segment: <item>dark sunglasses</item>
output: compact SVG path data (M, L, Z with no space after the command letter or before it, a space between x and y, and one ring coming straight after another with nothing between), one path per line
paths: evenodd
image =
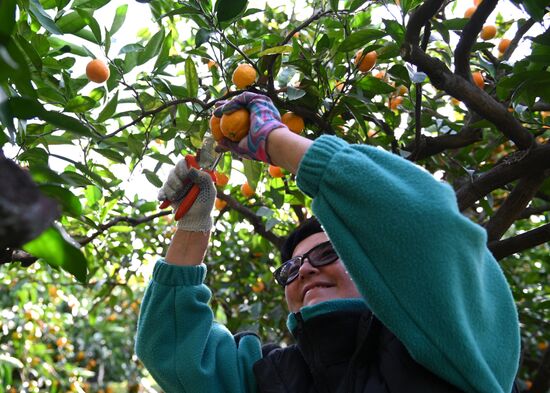
M285 262L275 270L274 275L275 280L283 287L289 284L297 278L299 273L300 268L306 259L307 259L312 266L317 267L325 266L334 262L339 258L329 240L316 246L311 249L304 254L299 256L296 256Z

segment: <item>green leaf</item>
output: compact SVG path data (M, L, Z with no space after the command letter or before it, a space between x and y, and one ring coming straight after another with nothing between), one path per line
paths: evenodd
M246 10L248 2L247 0L217 0L215 7L215 11L218 22L222 22L229 21L233 19Z
M52 47L59 50L63 53L69 53L84 57L93 58L96 56L85 47L73 44L59 38L50 36L50 37L46 38Z
M538 20L542 20L546 12L546 7L548 4L547 0L524 0L522 3L526 10L534 19Z
M101 29L98 23L94 18L92 13L86 10L78 10L78 13L90 28L94 36L97 43L101 43L102 42L102 38Z
M96 152L111 160L115 162L124 164L125 162L125 158L118 151L111 149L95 149Z
M32 97L36 97L36 93L31 83L30 71L28 65L28 61L13 39L10 39L5 49L0 46L0 83L4 80L10 77L21 93L22 94Z
M355 85L365 91L369 92L373 94L386 94L395 91L395 88L375 77L371 76L367 76L361 80Z
M256 189L259 180L262 173L263 167L262 163L253 160L243 159L243 165L244 173L250 186L254 189Z
M103 122L110 118L116 111L116 110L118 103L118 91L117 91L113 98L107 103L98 116L97 121L99 122Z
M90 207L95 205L101 200L102 196L101 190L97 187L93 185L88 185L85 190L85 194L87 201L88 206L90 206Z
M145 169L143 171L148 181L156 187L158 188L162 187L163 182L160 179L155 173L149 170Z
M190 97L195 97L198 95L198 91L199 83L198 76L195 65L191 57L188 57L185 62L185 74L187 90Z
M63 187L55 185L49 185L45 184L39 186L40 190L47 196L51 197L57 201L61 206L64 213L70 215L74 217L79 217L82 213L82 206L78 197L77 197L69 190Z
M7 43L15 25L15 20L16 0L2 0L0 3L0 44L4 44Z
M354 0L349 7L349 12L350 10L352 12L356 10L365 3L366 3L367 0Z
M164 38L164 30L159 30L149 41L142 52L139 53L138 57L138 61L137 65L141 65L156 56L160 52Z
M184 6L170 11L162 15L156 20L157 22L162 19L166 17L169 17L177 15L188 16L197 15L201 14L201 11L193 7L189 6Z
M64 15L57 20L56 24L63 33L68 34L72 34L78 32L86 26L86 21L84 21L82 17L76 12L71 12Z
M136 156L140 156L142 154L143 148L143 144L136 136L132 135L131 134L128 138L127 143L128 141L128 147L131 153L132 153Z
M370 42L380 38L384 37L387 33L383 31L374 29L363 29L355 32L348 36L340 45L338 49L339 51L344 52L364 47Z
M127 14L128 6L127 4L123 4L117 8L115 12L115 16L113 22L109 31L112 37L122 26L125 20L126 14Z
M45 110L39 102L31 99L19 97L11 97L8 101L9 108L12 115L20 119L29 119L37 117L57 127L81 136L91 136L90 130L78 120L60 113Z
M60 229L52 226L44 231L41 235L22 246L25 251L38 258L44 259L47 263L55 267L59 267L75 276L79 282L85 283L87 278L87 261L82 252L65 233L61 233Z
M172 33L169 33L165 38L163 42L162 48L159 54L155 63L154 68L155 72L159 72L165 66L169 65L169 59L170 51L173 46L173 41Z
M394 40L397 44L401 45L404 39L405 33L405 28L399 23L395 21L391 20L385 20L387 19L383 20L386 30L388 33Z
M262 56L276 54L291 53L292 51L292 46L286 45L282 45L284 46L278 46L267 49L257 54L257 56L261 57Z
M38 0L30 0L29 5L29 12L34 15L41 25L49 32L53 34L63 34L59 29L54 22L45 11L42 6Z
M89 9L96 10L101 8L110 2L112 0L75 0L72 5L73 8L84 8Z
M202 28L200 28L195 36L195 47L197 48L199 47L203 44L208 42L210 38L210 37L213 33L212 31Z
M449 19L442 22L443 27L448 30L458 31L462 31L470 19L466 18L455 18L453 19Z
M119 54L122 54L136 52L140 52L144 50L144 48L141 44L137 43L133 43L135 44L128 44L124 46L120 49Z
M24 38L17 33L14 37L17 43L28 57L33 65L38 71L42 71L42 60L40 56L33 46Z
M69 112L80 113L86 112L95 107L96 105L96 101L89 97L83 96L76 96L69 100L65 106L65 111Z

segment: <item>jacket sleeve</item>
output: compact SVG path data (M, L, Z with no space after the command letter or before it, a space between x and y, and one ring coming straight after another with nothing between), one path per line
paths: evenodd
M214 321L212 311L207 304L212 294L204 282L207 266L179 266L168 264L161 260L154 267L153 277L143 299L138 324L135 349L137 355L162 389L168 393L209 393L213 392L228 393L256 393L256 383L252 368L254 362L261 358L261 346L257 337L252 335L244 336L237 344L232 334L222 325Z
M449 185L438 181L426 171L402 158L371 146L351 145L335 137L324 136L315 141L302 160L297 177L299 187L313 198L313 211L324 227L342 260L368 305L380 319L405 345L415 360L451 383L468 392L510 393L518 366L520 341L518 317L512 295L500 267L487 248L485 230L462 215L458 209L454 192Z

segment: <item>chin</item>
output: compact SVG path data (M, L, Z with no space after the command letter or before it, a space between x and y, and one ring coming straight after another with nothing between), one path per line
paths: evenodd
M330 289L332 288L324 288L321 290L317 289L313 292L312 293L308 293L304 298L302 304L302 306L312 306L319 303L333 299L335 296L330 294Z

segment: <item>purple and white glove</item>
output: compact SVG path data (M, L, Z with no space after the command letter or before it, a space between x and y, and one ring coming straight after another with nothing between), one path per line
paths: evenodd
M242 108L246 108L250 113L250 128L247 137L238 142L233 142L224 137L218 144L245 158L264 162L268 163L272 163L267 152L267 142L269 134L275 129L287 127L282 122L279 112L272 102L270 98L266 96L249 92L246 92L235 97L215 110L215 116L220 117L224 114L229 113Z

